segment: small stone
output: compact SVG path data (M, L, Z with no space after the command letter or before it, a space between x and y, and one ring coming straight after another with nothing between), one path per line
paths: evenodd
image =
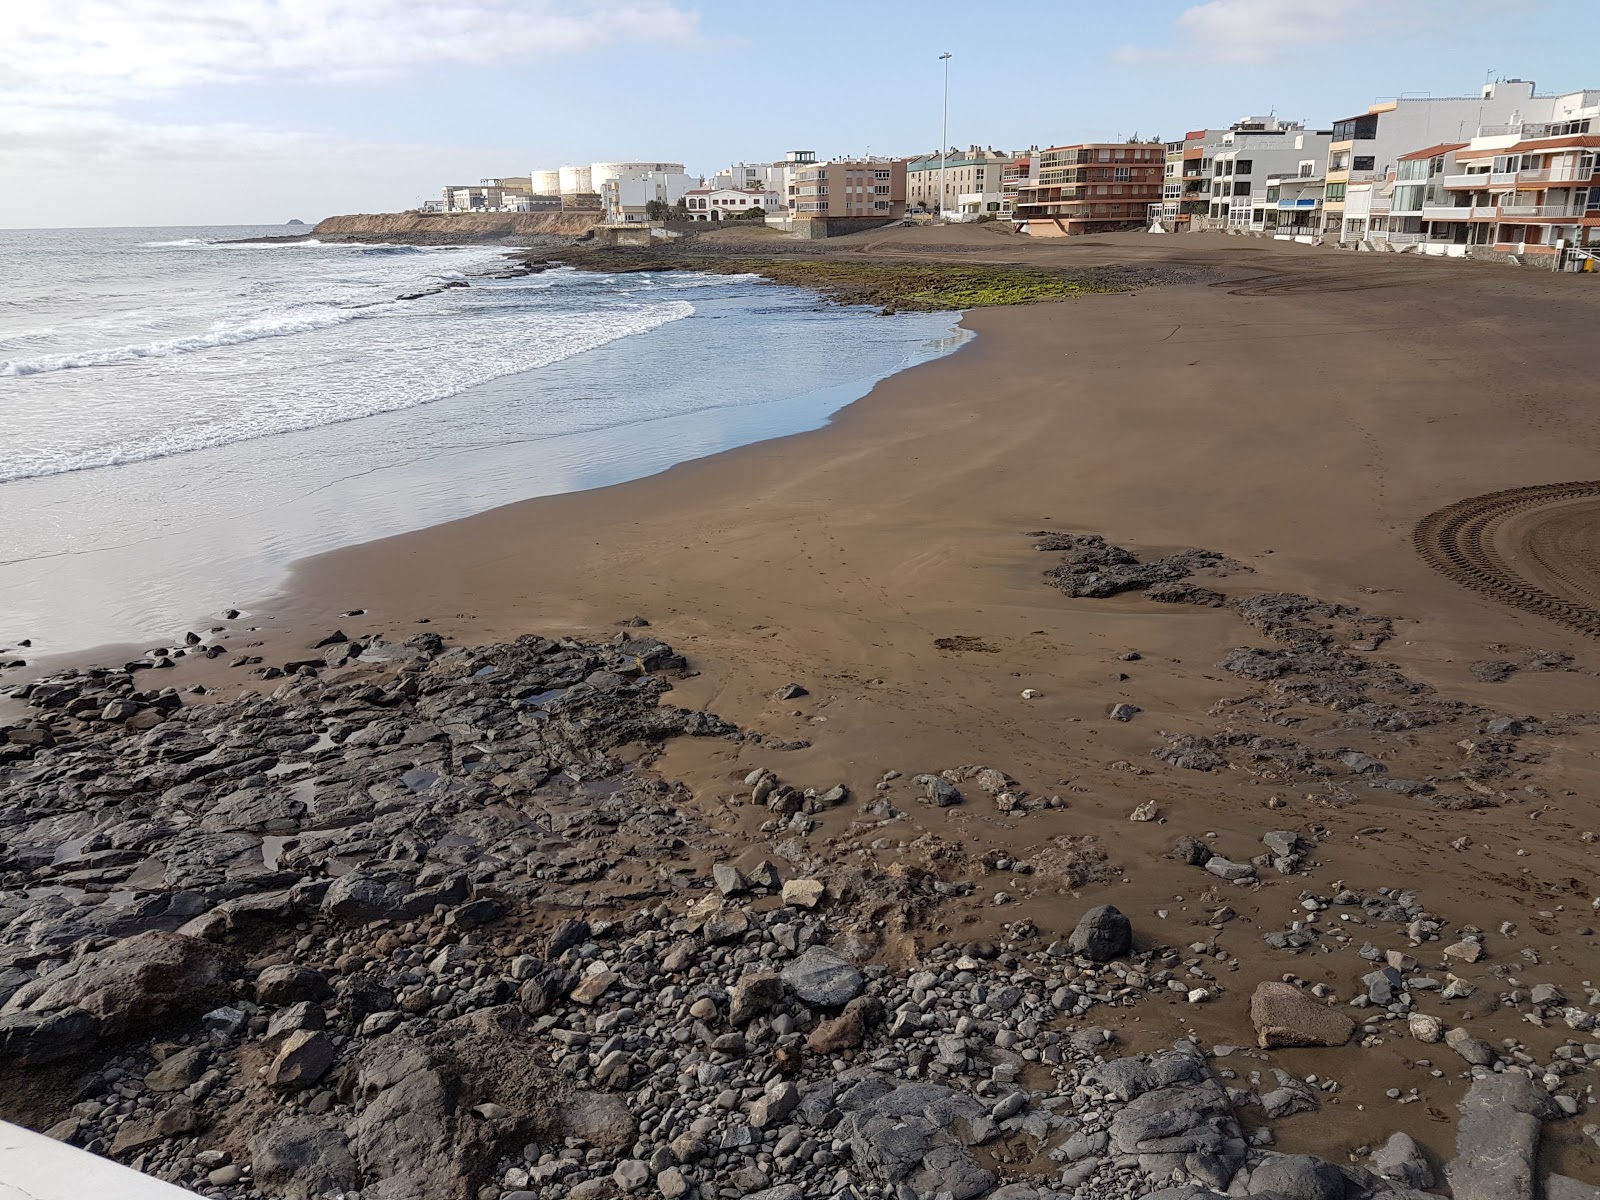
M1438 1043L1444 1038L1444 1024L1438 1017L1421 1013L1411 1013L1407 1019L1409 1032L1413 1039L1427 1043Z
M824 896L824 885L821 881L813 879L792 879L785 882L782 887L782 901L786 906L810 909L815 908Z
M713 881L719 892L725 896L733 896L744 892L748 886L744 877L732 864L718 863L712 866Z
M1127 703L1116 703L1109 708L1109 715L1111 719L1120 722L1129 722L1142 710L1137 706Z
M621 976L616 972L607 969L603 969L586 975L572 991L571 999L576 1003L588 1006L599 1000Z
M620 1190L625 1193L631 1193L637 1191L649 1182L650 1176L648 1165L642 1161L631 1159L619 1162L613 1172L612 1178Z
M268 1069L265 1080L269 1086L282 1091L306 1087L320 1079L332 1065L335 1055L332 1043L322 1031L296 1030L285 1037L281 1048Z
M830 1008L839 1008L861 993L864 987L864 978L861 971L834 950L814 945L783 969L781 978L807 1004Z

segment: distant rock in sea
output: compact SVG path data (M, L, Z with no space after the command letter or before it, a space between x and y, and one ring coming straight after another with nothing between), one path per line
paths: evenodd
M299 219L291 219L285 224L292 226L302 226L307 223Z

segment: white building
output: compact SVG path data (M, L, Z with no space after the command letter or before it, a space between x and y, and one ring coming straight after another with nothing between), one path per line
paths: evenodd
M711 221L733 219L754 208L759 208L769 215L782 213L786 207L785 198L774 189L758 187L749 189L713 188L692 189L684 199L692 220Z
M638 174L618 174L604 180L600 185L600 192L608 223L642 223L649 219L648 209L652 202L675 206L702 182L680 171L648 171Z
M1028 159L1032 151L1013 153L974 145L965 150L950 150L942 158L936 153L907 162L907 206L912 210L935 212L955 212L960 210L960 195L971 194L990 197L997 205L1001 199L1003 177L1021 161Z
M1600 91L1588 90L1554 98L1550 120L1481 126L1467 142L1432 145L1400 156L1386 226L1361 230L1352 209L1347 208L1345 226L1350 238L1364 237L1367 244L1395 248L1413 246L1428 254L1554 263L1574 247L1600 246Z
M1563 97L1536 94L1532 81L1509 79L1486 84L1478 95L1450 97L1403 97L1375 102L1365 112L1335 122L1326 165L1325 229L1330 240L1358 241L1355 228L1346 229L1346 195L1350 184L1376 182L1397 168L1400 156L1429 146L1466 143L1480 127L1555 122Z
M792 210L793 204L795 176L798 170L816 164L816 153L810 150L788 151L784 159L767 162L738 162L715 174L706 181L707 187L724 190L742 190L760 189L778 193L783 202L776 211Z
M1262 232L1267 228L1268 190L1275 182L1287 179L1321 178L1331 137L1331 131L1310 131L1297 124L1273 123L1277 129L1251 129L1242 123L1224 134L1220 145L1211 151L1211 196L1205 224L1195 228Z

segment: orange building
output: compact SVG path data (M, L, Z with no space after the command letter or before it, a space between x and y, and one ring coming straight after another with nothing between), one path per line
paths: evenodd
M1161 202L1166 151L1163 143L1099 143L1049 148L1041 153L1038 178L1017 187L1013 219L1020 231L1035 236L1066 236L1143 227L1150 204Z

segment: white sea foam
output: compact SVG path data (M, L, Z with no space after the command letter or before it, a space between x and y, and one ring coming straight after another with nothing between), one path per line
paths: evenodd
M294 387L293 373L304 364L285 364L287 376L275 390L262 381L231 404L211 395L186 396L167 420L148 409L140 412L146 423L134 433L121 433L108 416L100 419L95 437L73 443L24 448L0 460L0 483L134 463L375 416L438 401L493 378L546 366L693 314L694 306L684 299L646 304L612 305L591 313L571 312L544 318L504 317L461 327L456 342L441 347L450 357L418 359L415 345L401 336L363 336L364 357L341 360L341 371L319 370L313 387ZM393 355L393 373L379 373L365 359L384 365ZM358 315L411 306L375 305ZM213 348L224 349L240 342L220 342Z
M393 309L398 302L372 304L356 308L313 308L303 312L268 315L239 324L215 323L206 333L140 344L126 345L30 359L0 360L0 377L20 377L82 368L115 366L150 359L202 352L269 338L285 337L318 331Z

